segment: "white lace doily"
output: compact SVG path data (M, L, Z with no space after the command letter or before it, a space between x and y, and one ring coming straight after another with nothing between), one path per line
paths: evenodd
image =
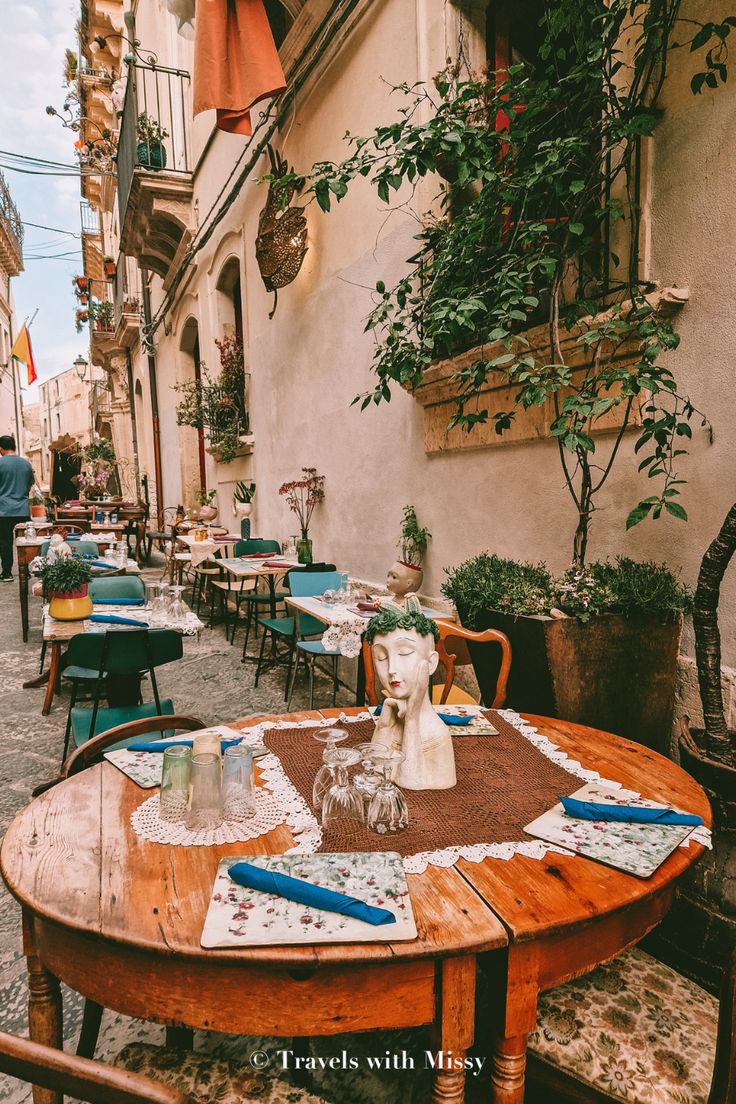
M256 814L243 822L225 821L216 829L188 830L182 822L162 821L159 815L159 792L154 794L135 810L131 816L132 827L138 835L152 842L185 846L208 846L227 843L244 842L258 837L284 824L284 813L279 803L267 790L258 788L255 793L256 803Z

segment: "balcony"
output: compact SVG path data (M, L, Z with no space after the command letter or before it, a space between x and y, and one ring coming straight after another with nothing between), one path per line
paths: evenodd
M137 265L133 259L120 254L117 264L117 271L114 287L114 331L117 344L122 349L129 348L138 341L140 333L141 311L141 296L140 277Z
M23 228L19 213L12 200L10 193L3 175L0 172L0 267L4 272L6 276L17 276L23 269Z
M191 104L191 84L189 74L180 70L138 64L131 67L124 103L117 159L120 238L121 252L137 259L141 266L158 274L164 281L191 239L192 159L190 136Z
M114 294L114 285L111 281L89 279L89 303L87 310L89 317L90 343L90 357L92 364L107 369L110 356L119 351L116 340L113 302Z

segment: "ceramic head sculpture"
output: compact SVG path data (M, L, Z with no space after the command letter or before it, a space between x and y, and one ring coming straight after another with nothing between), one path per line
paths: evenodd
M416 610L386 609L370 621L365 635L371 647L375 673L384 693L383 709L377 719L374 741L401 750L406 758L398 767L395 780L400 787L414 790L451 788L457 783L451 733L434 711L429 694L430 677L440 661L435 645L440 633L435 623Z
M399 561L395 561L388 570L386 585L389 592L397 602L401 602L408 594L416 592L422 584L423 574L420 567Z
M47 558L49 562L53 562L58 559L68 557L72 555L72 550L65 539L65 530L64 533L59 532L55 532L51 535L47 552Z

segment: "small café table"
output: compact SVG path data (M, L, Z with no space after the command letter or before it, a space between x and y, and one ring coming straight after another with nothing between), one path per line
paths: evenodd
M62 523L52 525L45 522L43 533L37 533L36 538L29 540L22 535L25 529L25 525L16 528L15 548L16 553L23 642L27 643L29 630L28 604L29 565L40 553L41 547L49 538L49 529L61 527ZM93 533L84 535L82 539L94 540L97 544L101 556L119 540L119 535L112 539ZM127 574L139 570L134 561L128 560ZM107 528L107 532L116 531L114 526Z
M50 659L48 671L41 678L45 681L46 691L41 714L45 716L50 712L60 671L61 654L62 648L71 638L81 632L97 631L96 623L92 623L86 620L76 621L63 621L52 618L45 609L42 615L42 638L44 643L50 646ZM135 610L127 607L111 609L109 605L92 606L95 614L113 613L119 616L135 616ZM39 678L23 685L27 687L36 687L43 684ZM134 568L139 571L137 563ZM199 629L203 627L199 621Z
M277 578L286 574L290 569L301 566L298 561L279 555L275 555L273 565L270 558L259 559L253 558L227 558L213 561L213 564L221 568L236 579L254 579L265 578L269 589L269 614L273 619L276 615L276 593L275 586Z
M519 854L508 860L491 858L407 875L419 936L412 942L259 947L203 950L199 941L219 860L225 855L280 854L291 846L294 838L284 825L251 842L208 847L163 846L136 836L129 817L147 794L106 761L50 789L19 812L9 827L0 852L0 872L23 911L24 946L29 976L29 1028L32 1041L62 1046L61 982L106 1008L161 1024L247 1035L306 1036L432 1024L434 1046L461 1058L473 1041L476 961L482 954L495 1008L496 1035L474 1043L489 1059L491 1104L523 1104L526 1038L535 1025L538 993L589 971L636 942L662 919L671 903L677 881L704 851L700 843L677 849L649 879L641 879L581 857L550 852L542 861ZM658 800L698 813L710 824L710 810L703 790L680 767L645 747L599 730L533 715L525 719L584 765ZM463 1104L463 1071L435 1070L433 1104ZM59 1093L34 1088L34 1104L59 1104ZM338 709L288 715L290 721L338 716ZM252 717L235 725L244 727L276 717Z

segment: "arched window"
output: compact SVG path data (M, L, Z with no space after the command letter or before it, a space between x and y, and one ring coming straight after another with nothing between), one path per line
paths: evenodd
M190 317L185 324L182 333L180 348L182 356L182 370L180 376L182 381L189 380L200 386L202 377L198 325L196 319ZM203 428L193 430L196 434L198 465L198 484L201 490L206 490L205 444ZM188 454L188 450L184 447L181 451L182 473L182 484L185 492L192 479Z
M218 293L218 319L220 324L222 336L235 336L242 346L244 338L240 265L237 257L231 257L222 268L216 285Z

